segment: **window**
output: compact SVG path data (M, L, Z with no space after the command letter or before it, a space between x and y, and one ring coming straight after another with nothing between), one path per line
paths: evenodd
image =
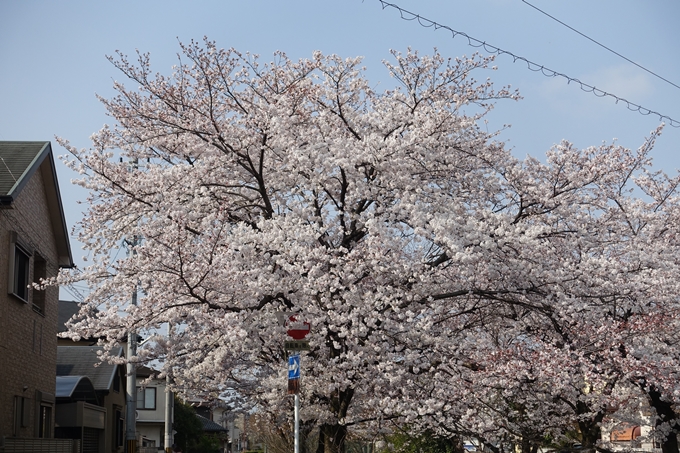
M125 420L123 416L122 408L118 406L114 406L115 410L114 425L114 436L115 446L119 447L123 446L125 430Z
M28 304L29 298L30 270L30 260L31 254L30 249L21 242L15 232L11 232L11 238L9 260L9 292Z
M156 410L156 387L137 387L137 409L148 410Z

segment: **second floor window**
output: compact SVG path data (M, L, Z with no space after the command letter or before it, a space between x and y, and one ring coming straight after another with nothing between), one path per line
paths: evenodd
M30 252L16 242L14 242L11 250L10 251L10 268L12 286L9 291L24 302L29 302L29 290L28 286L30 283Z
M156 410L156 387L137 387L137 410Z

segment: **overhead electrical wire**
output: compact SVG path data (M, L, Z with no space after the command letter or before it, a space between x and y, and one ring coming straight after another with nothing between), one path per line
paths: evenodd
M680 89L680 86L661 76L637 63L631 60L623 55L604 45L592 38L579 31L553 16L530 3L525 0L520 0L524 3L557 22L575 32L583 37L632 64L654 76L658 78L679 89Z
M458 31L448 26L440 24L436 22L404 9L397 5L383 0L378 0L381 4L383 10L389 7L398 10L403 20L412 21L416 20L420 25L426 28L443 29L448 31L452 34L452 38L458 36L462 36L468 40L468 45L478 48L482 48L489 53L499 55L507 55L513 58L513 62L521 61L526 63L529 70L542 73L545 77L560 77L566 80L568 84L572 82L579 85L584 92L592 93L596 96L601 97L610 97L616 100L616 104L620 102L626 105L629 110L638 112L643 115L653 115L658 116L660 121L666 122L673 127L680 128L680 121L674 119L668 116L629 101L612 93L607 92L585 83L577 79L551 69L508 51L507 51L475 38L463 32Z

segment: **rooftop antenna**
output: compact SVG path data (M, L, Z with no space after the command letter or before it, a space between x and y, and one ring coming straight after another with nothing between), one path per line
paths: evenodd
M16 183L17 181L16 177L13 174L3 158L1 157L0 156L0 161L1 159L5 167Z

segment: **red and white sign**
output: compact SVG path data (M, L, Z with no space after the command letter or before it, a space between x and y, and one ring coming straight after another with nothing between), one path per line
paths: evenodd
M309 332L311 328L310 323L306 322L302 322L298 321L296 315L291 315L285 323L285 326L287 330L287 334L292 338L296 340L300 340L304 339Z

